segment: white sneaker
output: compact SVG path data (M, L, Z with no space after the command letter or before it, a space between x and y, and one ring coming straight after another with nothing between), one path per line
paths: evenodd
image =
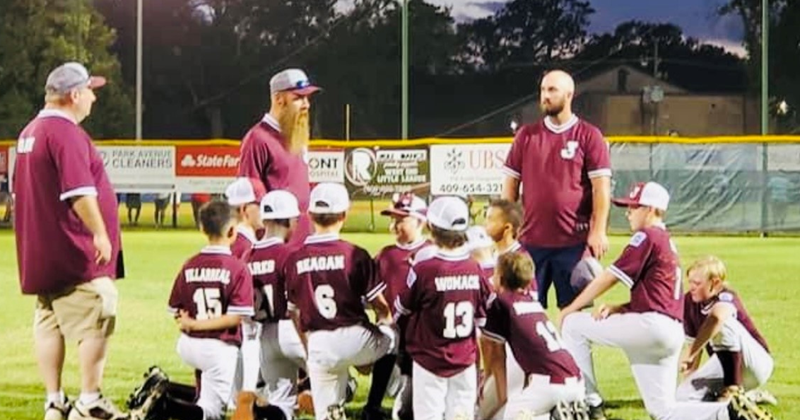
M109 400L101 396L100 398L89 404L84 405L80 400L76 401L69 413L68 420L128 420L129 416L121 411Z
M70 408L68 403L58 404L52 402L46 407L45 411L44 420L66 420Z

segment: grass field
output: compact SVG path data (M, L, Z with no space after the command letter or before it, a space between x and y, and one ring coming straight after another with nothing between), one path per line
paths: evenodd
M129 231L123 234L128 278L119 283L121 297L117 330L112 342L103 391L120 404L137 384L143 371L152 364L158 364L177 380L189 382L192 371L179 360L174 348L178 333L166 311L166 302L174 275L184 260L203 245L201 234L191 231ZM731 281L744 297L749 311L769 342L776 360L775 373L767 388L777 396L780 405L773 410L778 419L800 419L800 355L795 348L800 317L796 302L800 293L797 257L800 240L791 238L677 237L677 242L684 265L702 254L715 253L728 263ZM34 359L31 328L34 299L19 293L13 233L0 230L0 371L0 420L29 420L42 418L43 390ZM620 351L600 349L595 359L601 388L613 418L632 419L647 419L627 365ZM64 377L65 391L73 397L79 391L75 347L69 346ZM347 234L347 238L374 252L391 241L391 236L375 234ZM626 298L625 290L618 286L605 301L619 302ZM627 239L623 237L612 237L611 255L617 255ZM362 400L368 386L368 380L361 380L356 401ZM46 263L47 255L41 255L42 262Z

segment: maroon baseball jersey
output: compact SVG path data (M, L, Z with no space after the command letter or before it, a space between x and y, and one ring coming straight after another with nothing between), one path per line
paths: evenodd
M55 110L44 110L22 130L16 146L16 161L13 177L13 188L15 196L15 226L19 276L22 292L26 294L47 294L60 292L73 286L103 276L114 278L122 277L121 246L117 198L105 170L102 157L93 144L89 135L66 114ZM83 196L95 196L112 246L110 262L104 265L96 265L93 236L74 210L70 200Z
M496 260L492 259L494 260L478 262L482 272L482 278L486 285L489 290L494 290L493 278L496 266Z
M410 244L396 244L387 246L382 249L375 258L379 279L383 281L387 288L383 292L387 302L392 304L400 291L405 285L411 265L411 258L417 251L431 244L428 240L422 238Z
M206 246L201 252L188 260L176 277L169 300L169 311L175 315L180 310L187 311L191 317L200 320L215 318L225 315L253 316L254 312L253 303L253 280L244 263L232 255L229 247L217 246ZM186 334L192 337L217 339L240 346L242 340L241 327L237 326L229 329L213 331L194 331Z
M520 241L524 244L541 247L565 247L586 242L592 210L592 188L590 178L611 176L610 155L608 145L599 129L573 115L571 120L562 126L556 126L547 118L535 124L524 126L518 131L505 162L504 173L519 180L522 185L522 199L524 218L520 233Z
M482 269L465 248L450 251L438 250L436 254L416 262L409 272L406 286L395 301L396 310L400 314L408 317L405 333L406 349L414 361L429 371L441 377L450 377L475 364L477 357L477 344L475 327L484 325L486 314L486 304L491 293L487 288Z
M249 257L257 241L255 232L248 228L240 225L238 225L236 229L237 233L234 241L231 246L231 251L234 256L244 262L249 261Z
M550 376L553 383L564 383L566 378L580 378L580 371L570 353L562 346L558 332L548 318L545 310L537 300L535 292L522 292L502 291L493 301L487 313L487 321L483 330L487 337L502 343L508 342L515 358L526 375L535 374Z
M255 244L249 258L248 267L253 278L257 305L255 309L257 318L267 323L274 323L284 319L288 319L284 270L284 264L291 249L280 238L269 238Z
M631 300L625 307L626 312L658 312L679 321L683 321L683 306L682 277L677 250L666 229L663 225L644 228L636 232L632 237L620 257L608 268L617 279L631 289Z
M271 115L266 114L262 120L248 131L241 144L240 162L237 176L258 178L262 181L268 191L280 189L289 191L297 198L301 215L298 221L298 225L291 238L290 244L302 244L303 240L310 234L311 224L306 212L309 204L310 190L308 168L304 156L298 156L291 153L284 147L285 141L278 124Z
M301 327L303 331L330 330L369 322L364 307L364 300L370 301L378 297L385 288L385 284L378 278L375 263L367 251L353 244L342 240L335 234L307 236L303 246L288 256L285 267L287 294L290 307L298 307L301 315Z
M718 294L707 301L703 302L694 302L688 292L685 296L684 313L684 329L687 337L694 339L714 306L718 304L729 304L734 306L736 319L740 322L755 340L768 352L770 352L765 339L760 333L744 307L743 303L738 295L735 291L725 288ZM711 350L709 346L709 354Z

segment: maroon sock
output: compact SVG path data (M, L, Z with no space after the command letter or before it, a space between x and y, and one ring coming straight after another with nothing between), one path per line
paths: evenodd
M723 382L726 387L734 385L741 386L743 382L742 355L740 352L724 351L718 351L716 354L722 367L723 373Z

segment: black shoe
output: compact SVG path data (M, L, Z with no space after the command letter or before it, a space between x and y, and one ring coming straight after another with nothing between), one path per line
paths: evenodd
M608 420L604 412L604 406L601 402L601 404L597 406L588 406L588 416L590 420Z
M145 379L142 385L136 388L130 396L127 402L127 406L130 411L132 420L151 420L155 418L155 414L154 409L159 401L166 392L169 382L167 375L159 367L153 366L144 374Z
M571 404L573 420L589 420L591 419L590 415L590 411L588 405L583 400L579 400L572 403Z
M551 410L550 417L551 420L574 420L572 414L572 409L568 403L562 402L558 402L556 406Z

